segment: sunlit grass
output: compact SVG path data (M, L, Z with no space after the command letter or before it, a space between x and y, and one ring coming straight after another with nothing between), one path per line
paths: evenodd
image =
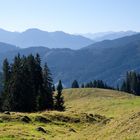
M116 91L99 89L67 89L63 91L63 93L65 99L66 111L64 112L50 111L34 113L11 113L11 115L6 115L2 113L0 115L0 140L48 140L46 139L53 140L139 140L140 138L140 97L135 96L128 94ZM104 121L91 123L86 121L87 120L83 117L89 114L93 115L98 114L104 116L110 121L106 123ZM53 122L47 123L39 122L35 121L36 116L41 116L47 118ZM27 116L31 119L31 123L24 123L19 119L23 116ZM38 127L41 127L45 129L46 133L39 132L35 129ZM75 122L80 119L80 122Z

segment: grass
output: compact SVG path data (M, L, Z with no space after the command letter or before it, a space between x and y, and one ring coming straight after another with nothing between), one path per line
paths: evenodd
M46 139L53 140L140 140L140 97L134 96L129 94L116 91L100 89L65 89L63 93L65 100L66 111L64 112L50 111L34 113L18 113L12 112L10 116L2 113L0 115L0 140L48 140ZM25 123L20 120L24 116L28 116L31 120L29 123ZM46 119L52 122L41 122L36 119L38 116ZM37 127L41 127L45 129L46 133L41 132L36 130Z

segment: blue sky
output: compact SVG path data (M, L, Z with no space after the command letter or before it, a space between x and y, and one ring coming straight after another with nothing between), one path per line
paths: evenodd
M140 31L140 0L0 0L0 28L3 28L7 30L14 31L22 31L28 28L37 28L48 31L52 31L59 30L71 33L76 33L101 32L110 31L131 30Z

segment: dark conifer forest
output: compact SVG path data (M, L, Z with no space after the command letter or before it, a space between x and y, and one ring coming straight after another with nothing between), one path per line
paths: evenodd
M52 76L50 71L47 65L47 63L45 63L44 67L41 67L41 60L39 54L36 54L36 56L31 55L27 56L23 56L21 57L19 53L14 59L13 63L9 63L7 59L4 60L3 65L3 88L2 93L0 99L0 109L4 111L6 110L11 111L27 112L31 112L47 110L52 110L54 109L59 110L63 111L64 107L63 108L64 101L62 100L57 99L56 97L55 101L53 96L54 92L54 86ZM62 93L61 95L62 89L58 88L58 93L60 97L58 98L62 98ZM61 102L58 104L60 104L58 108L57 107L58 102Z
M140 96L140 74L135 72L136 71L129 71L131 72L127 72L126 77L123 82L121 86L120 90L126 92L136 95Z
M8 59L5 59L3 63L3 70L2 74L1 79L3 79L3 88L1 88L0 103L0 110L2 111L9 110L7 111L29 112L33 112L47 110L52 110L65 111L64 100L62 93L63 88L61 80L60 79L56 89L57 90L54 95L55 87L53 81L51 72L46 62L42 68L41 64L41 60L39 54L34 55L30 54L29 56L20 56L20 54L18 54L18 55L14 57L13 63L9 63ZM116 89L119 90L130 93L136 95L140 95L140 75L135 72L127 72L126 77L123 82L121 86ZM81 88L94 88L113 89L115 90L116 88L110 86L101 80L95 80L90 82L81 84ZM77 80L74 80L71 87L74 88L80 88L79 84Z

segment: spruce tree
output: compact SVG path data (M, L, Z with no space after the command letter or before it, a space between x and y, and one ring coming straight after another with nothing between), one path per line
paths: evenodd
M126 92L131 93L131 87L130 82L131 84L131 73L127 72L126 81Z
M74 80L71 87L74 88L79 88L79 85L77 80Z
M30 77L30 72L28 68L27 58L25 57L23 57L22 60L22 65L21 69L22 68L21 72L22 80L20 83L22 86L21 85L22 95L22 101L23 99L22 106L22 111L26 112L30 112L35 111L35 108L32 104L33 99L34 101L34 97L32 93L31 83L30 79L29 75Z
M44 89L43 93L44 99L42 101L44 105L43 104L44 108L49 109L53 109L54 105L53 98L53 81L51 75L51 73L47 65L47 63L45 63L43 71L43 89Z
M62 83L60 79L57 87L57 95L55 97L55 109L59 111L64 111L65 109L64 104L64 100L62 94L62 92L63 88Z
M97 86L97 81L95 80L94 79L93 86L94 87L96 88Z
M10 72L11 74L10 69L9 63L7 59L5 59L3 63L3 80L4 86L4 90L6 90L10 80Z
M38 77L35 76L39 75L37 73L37 69L36 67L38 64L33 55L32 54L28 56L27 59L27 64L29 73L28 78L29 76L30 90L31 93L28 95L30 100L30 104L29 105L31 109L32 107L32 111L35 111L37 108L37 102L36 104L37 100L38 92L39 87L38 89L39 85L38 87L38 80L37 82Z
M41 62L40 55L38 54L36 54L35 61L35 76L36 74L35 79L35 87L37 95L38 93L42 92L41 89L42 91L43 80L42 71Z
M3 86L4 84L3 91L1 97L1 109L4 110L11 110L10 101L9 85L10 83L11 69L9 63L7 59L5 59L3 63Z
M23 94L22 89L23 91L22 87L23 87L21 83L22 79L22 72L21 65L22 67L21 63L21 59L19 54L18 57L17 55L14 59L14 62L12 66L12 68L11 77L12 77L10 81L9 88L10 93L11 97L11 105L10 103L11 109L12 111L16 111L17 110L22 111L21 107L22 105L23 100L22 98Z
M91 81L89 84L90 89L91 88L93 88L93 83Z
M88 84L87 82L85 85L85 88L89 88L90 86L89 82Z
M81 88L85 88L85 85L83 84L81 84Z

